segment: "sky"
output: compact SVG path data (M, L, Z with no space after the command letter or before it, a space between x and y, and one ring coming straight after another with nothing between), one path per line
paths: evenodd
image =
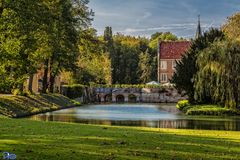
M175 34L180 37L187 38L191 38L195 36L197 25L197 19L198 15L201 15L201 21L202 29L206 30L211 27L219 27L226 22L227 17L231 16L231 15L240 10L240 0L90 0L89 7L91 9L95 12L94 20L92 23L93 27L97 30L99 35L103 34L103 32L106 26L111 26L114 33L119 32L123 34L135 36L143 36L150 37L150 35L156 32L165 32L169 31Z

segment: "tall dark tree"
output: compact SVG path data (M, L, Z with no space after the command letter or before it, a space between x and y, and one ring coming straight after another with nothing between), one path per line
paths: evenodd
M151 58L149 53L147 49L146 51L141 53L139 57L139 65L138 65L140 76L141 83L145 84L146 83L150 82L151 78L152 70L151 62Z
M113 36L112 27L108 26L105 28L104 35L104 40L106 43L106 48L105 53L106 51L109 55L111 62L111 83L115 84L117 80L116 79L116 68L115 68L117 61L116 63L117 56L114 51L115 51L114 48L114 43Z
M139 54L141 53L140 46L140 39L135 37L120 35L122 34L118 34L114 36L114 58L113 69L115 72L115 77L113 77L114 82L120 84L134 84L139 83L138 65L139 59Z
M190 101L192 102L196 101L194 99L194 77L198 71L198 67L196 65L196 61L199 54L199 52L203 51L206 48L212 43L217 40L221 40L224 39L224 35L222 31L213 28L208 31L204 33L204 35L193 41L191 47L187 53L183 55L181 61L177 62L176 66L176 70L171 81L171 83L175 84L177 89L181 92L185 92L188 96ZM211 97L208 97L206 93L206 97L202 98L202 101L211 101Z
M104 35L104 40L107 44L106 45L107 51L110 52L113 47L113 36L112 27L108 26L105 28Z

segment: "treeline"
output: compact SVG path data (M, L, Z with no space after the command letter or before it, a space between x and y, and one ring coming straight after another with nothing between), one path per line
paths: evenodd
M49 92L53 92L53 88L56 76L63 71L74 71L77 67L76 61L79 54L79 44L80 38L84 36L84 32L91 24L93 13L87 6L89 0L16 0L2 0L0 3L0 93L9 93L17 88L21 92L23 92L24 84L28 78L30 83L27 87L28 91L32 91L32 87L33 75L39 71L37 70L43 70L42 92L45 93L49 90Z
M59 75L70 84L88 84L92 83L101 84L143 84L153 80L157 80L157 53L158 39L165 40L179 40L176 36L170 33L154 33L151 38L125 36L120 34L113 35L111 27L107 27L103 36L97 36L97 31L91 27L91 21L93 20L94 14L88 7L89 0L37 0L31 1L21 0L15 1L11 0L7 1L3 0L0 4L0 93L22 92L25 90L32 92L34 74L41 72L43 75L42 79L41 92L54 92L54 86L56 78Z
M227 22L223 25L221 29L211 29L207 31L200 37L192 42L191 49L183 56L181 61L177 63L176 70L171 83L175 83L177 88L181 91L185 92L188 96L191 103L204 104L217 104L233 110L239 109L240 95L240 28L240 13L236 13L236 14L230 17Z
M176 36L169 32L164 33L158 32L152 35L151 38L126 36L119 33L113 35L112 27L105 27L104 35L99 37L96 35L96 31L92 30L89 32L89 36L93 38L92 41L84 42L82 43L84 47L82 53L84 53L79 60L79 70L73 74L73 83L82 84L96 83L99 84L144 84L148 82L157 80L157 49L159 40L166 41L166 40L173 41L180 40Z
M145 37L136 37L123 35L119 33L113 35L112 27L106 27L103 36L97 36L96 30L92 29L85 31L88 38L82 38L79 46L81 51L78 60L78 69L72 74L70 74L72 84L83 84L88 85L92 83L99 84L144 84L148 82L157 80L157 49L159 40L165 41L167 40L171 41L182 40L177 38L178 37L169 32L164 33L158 32L152 35L150 39Z

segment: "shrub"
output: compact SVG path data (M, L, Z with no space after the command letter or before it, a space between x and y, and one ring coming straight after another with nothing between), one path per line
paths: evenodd
M73 99L76 98L82 97L84 92L84 90L86 86L84 85L77 84L75 85L65 85L61 86L61 93L66 96Z
M81 106L81 102L79 102L75 100L71 100L70 102L74 104L76 106Z
M186 107L190 106L190 104L188 100L182 100L178 102L176 107L180 110L182 110Z
M217 107L215 108L202 108L204 107L200 108L195 107L190 109L185 113L188 115L208 115L217 116L230 115L234 115L237 113L234 111L229 109Z
M14 96L26 96L24 97L29 96L35 94L29 91L22 91L19 89L14 89L11 91Z
M16 96L17 95L21 95L23 93L18 89L14 89L10 92L12 92L12 94Z

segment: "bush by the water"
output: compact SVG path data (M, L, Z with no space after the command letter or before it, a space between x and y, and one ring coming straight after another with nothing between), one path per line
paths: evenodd
M76 106L81 106L81 102L74 100L70 100L70 102L74 104Z
M178 102L176 107L180 110L182 110L186 107L190 106L190 104L188 100L182 100Z
M187 101L189 100L183 100L178 102L176 107L180 110L187 115L210 115L215 116L232 115L239 115L240 113L240 111L228 109L217 105L192 105Z
M218 116L229 115L233 115L240 114L237 111L225 108L219 107L221 106L213 105L195 105L197 106L193 106L186 111L186 114L189 115L209 115Z

